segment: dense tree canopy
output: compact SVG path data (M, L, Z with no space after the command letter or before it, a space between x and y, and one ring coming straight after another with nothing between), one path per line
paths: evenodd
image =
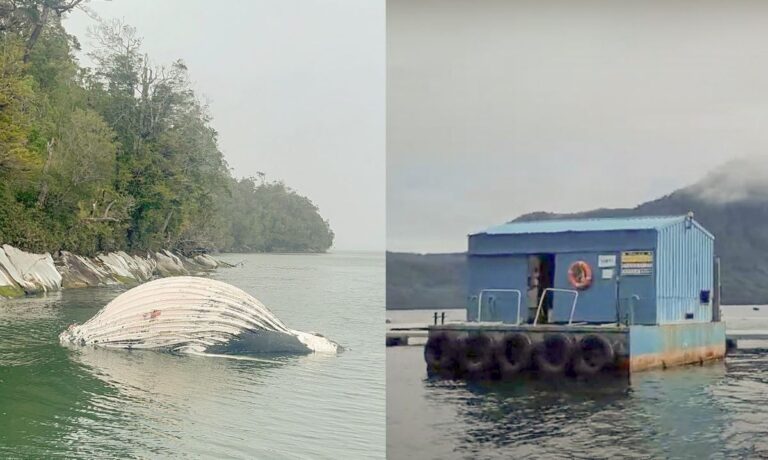
M61 24L61 15L80 5L80 0L0 0L0 241L32 250L66 249L87 254L114 249L141 250L167 248L181 250L326 251L334 239L328 223L320 217L317 206L281 183L251 178L233 179L218 146L210 115L190 86L186 65L180 60L166 66L153 65L142 49L142 41L135 29L118 21L99 21L93 31L96 47L89 56L94 68L81 68L73 54L80 48L76 38L67 34Z

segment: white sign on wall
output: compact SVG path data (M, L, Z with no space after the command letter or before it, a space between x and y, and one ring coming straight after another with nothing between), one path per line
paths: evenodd
M616 255L599 255L598 262L598 268L611 268L616 266Z
M613 279L614 275L614 269L610 268L612 269L603 269L602 272L602 279L607 280Z

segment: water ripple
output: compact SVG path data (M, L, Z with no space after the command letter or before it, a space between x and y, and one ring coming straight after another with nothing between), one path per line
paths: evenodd
M552 382L530 381L507 384L469 384L465 382L426 379L421 347L396 347L387 350L388 459L413 458L488 458L755 458L768 456L768 410L764 401L768 390L768 350L738 351L721 363L637 374L627 381L610 380L584 383L571 382L567 388Z
M55 295L0 303L0 458L24 456L31 458L223 458L250 459L383 458L385 429L384 408L383 297L384 257L335 254L319 256L233 255L233 261L247 260L243 267L218 272L215 277L239 286L268 304L285 323L299 330L317 330L352 349L339 356L278 357L271 363L150 352L61 347L56 336L70 323L85 321L122 289L70 290Z

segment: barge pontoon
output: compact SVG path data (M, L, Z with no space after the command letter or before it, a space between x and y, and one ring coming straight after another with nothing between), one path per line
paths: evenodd
M527 372L564 375L589 375L608 372L622 374L649 369L704 362L723 358L726 347L725 324L719 320L719 262L714 256L714 237L689 214L685 216L558 220L509 223L469 236L467 322L430 326L424 356L430 372L481 378L509 378Z

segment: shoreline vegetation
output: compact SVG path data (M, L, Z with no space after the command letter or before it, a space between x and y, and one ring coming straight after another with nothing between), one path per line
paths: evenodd
M311 200L300 195L280 181L268 180L264 173L239 179L233 176L220 149L208 108L193 90L186 65L180 59L168 65L155 65L142 48L142 39L131 25L96 18L89 39L95 44L88 56L89 66L82 65L75 57L81 43L62 26L62 17L83 3L79 0L33 0L22 2L0 1L0 243L37 254L78 254L94 262L104 255L121 254L133 258L167 253L194 261L197 255L215 252L325 252L333 245L334 233Z

